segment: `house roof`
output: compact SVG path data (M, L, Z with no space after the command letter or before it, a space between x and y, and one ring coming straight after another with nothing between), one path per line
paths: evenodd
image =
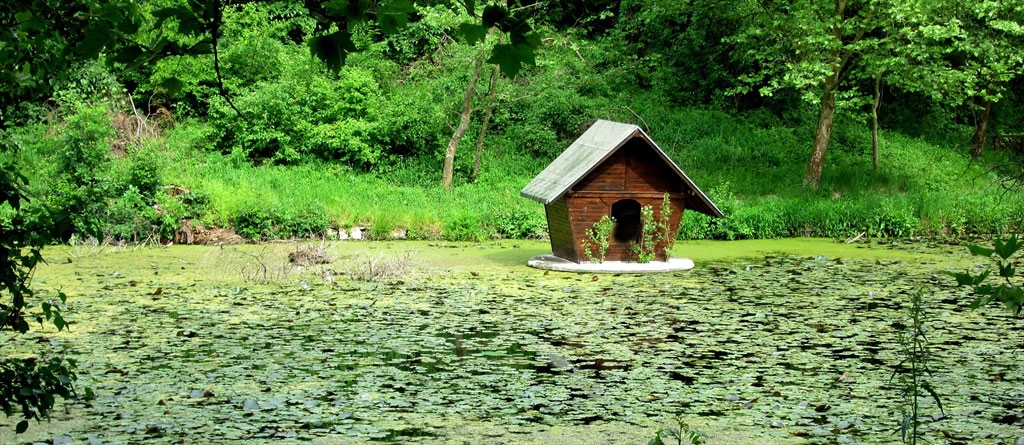
M603 120L598 120L537 176L521 190L521 196L528 198L546 205L554 202L634 137L639 137L648 143L693 193L697 201L688 203L689 209L717 217L723 216L721 212L699 188L639 126Z

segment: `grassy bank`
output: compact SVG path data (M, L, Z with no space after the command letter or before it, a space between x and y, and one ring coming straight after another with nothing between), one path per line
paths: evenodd
M870 142L866 128L841 127L829 157L820 191L802 191L800 185L811 128L788 127L778 120L694 109L675 110L653 98L645 98L635 117L615 116L641 125L712 198L727 216L717 221L691 212L685 217L680 239L756 239L801 236L843 238L863 233L870 237L903 237L915 235L966 235L1019 231L1024 214L1021 194L1003 190L982 162L971 162L965 153L892 132L881 133L882 161L878 171L871 168L868 149ZM572 140L559 140L560 148L547 156L529 156L517 151L512 134L494 133L484 150L481 173L474 181L470 177L472 151L459 152L456 188L448 194L439 187L441 159L427 156L407 159L369 173L330 163L256 167L223 155L194 150L186 138L192 123L168 133L172 156L164 166L164 180L208 197L209 205L202 221L208 225L231 227L248 238L272 238L321 233L328 228L368 227L373 238L473 240L543 236L546 229L542 206L518 196L518 191Z

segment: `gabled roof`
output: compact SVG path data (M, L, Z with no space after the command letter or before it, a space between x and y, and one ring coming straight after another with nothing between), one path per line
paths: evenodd
M690 209L720 218L723 214L693 182L641 128L635 125L602 120L598 120L525 187L520 191L522 196L547 205L558 199L626 143L635 137L643 138L677 175L684 184L694 192L697 202L692 202L688 205Z

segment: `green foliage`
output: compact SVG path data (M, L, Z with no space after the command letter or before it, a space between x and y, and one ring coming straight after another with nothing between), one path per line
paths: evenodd
M890 379L897 380L903 399L900 409L902 416L899 429L903 443L917 444L919 439L923 439L923 431L918 430L924 416L921 406L922 399L929 397L933 400L942 414L944 414L941 399L930 382L932 356L925 333L926 329L926 316L922 303L922 294L918 291L911 294L911 303L908 309L909 321L902 330L898 331L900 348L899 353L901 360Z
M127 169L124 184L135 189L140 194L150 200L155 198L163 185L161 165L152 151L148 150L132 154Z
M649 205L641 206L641 230L637 241L630 241L630 248L638 263L648 263L656 258L657 239L659 232L667 230L659 225L659 221L655 219L653 207Z
M545 233L546 227L546 222L543 214L535 209L511 208L499 211L489 219L496 233L502 237L515 239L532 238L540 237Z
M323 237L329 228L329 223L327 215L321 206L313 204L308 204L294 208L289 208L282 213L278 227L275 228L274 238L300 238Z
M284 45L271 38L259 36L253 36L230 46L224 53L221 60L223 75L239 86L249 85L259 82L272 80L280 76L283 70L284 62L282 54L285 50Z
M409 84L396 87L389 95L377 98L370 108L368 120L372 121L369 137L371 144L389 155L400 158L406 163L417 162L406 157L420 157L428 161L442 151L446 138L450 137L449 121L444 99L431 83ZM435 181L423 181L418 184L437 182ZM421 173L428 172L421 169Z
M24 335L29 329L28 318L33 319L41 325L46 321L61 331L69 327L62 315L67 295L58 292L58 300L33 301L36 295L30 285L33 270L42 261L41 248L58 240L67 231L68 215L67 211L55 211L45 207L35 207L33 216L26 215L29 198L26 193L27 180L12 163L0 162L0 208L9 209L0 225L0 332L11 330ZM67 399L75 396L74 383L76 378L74 361L53 357L47 359L2 357L0 361L0 407L9 418L17 411L25 419L16 425L17 433L23 433L28 428L28 420L47 418L58 396ZM37 303L39 312L30 311ZM3 140L6 149L13 149Z
M591 228L586 231L586 237L580 240L584 253L588 260L594 263L603 263L606 257L607 250L609 246L611 234L614 228L616 219L605 214L599 221L595 222Z
M479 216L466 212L461 212L454 215L445 221L442 233L442 237L447 240L456 241L463 241L480 242L490 238L490 234Z
M657 224L659 229L655 235L655 240L656 244L662 247L662 251L667 257L674 246L675 241L678 236L678 227L673 231L670 230L671 226L670 222L672 213L669 194L665 192L662 202L659 207Z
M257 241L270 239L274 237L275 233L275 227L281 222L276 216L272 209L265 208L255 203L250 203L240 209L232 215L231 220L232 227L236 233L245 238Z
M8 417L14 415L17 410L21 410L19 414L25 418L16 425L17 434L25 432L28 427L28 420L48 418L57 398L70 399L77 397L72 383L77 380L75 360L53 357L46 360L30 359L0 359L0 407ZM86 394L92 394L89 389Z
M531 155L549 158L555 157L592 122L594 101L587 98L575 90L572 84L562 85L563 79L548 80L554 84L540 84L534 88L542 88L534 96L526 98L496 109L493 120L493 129L518 142L519 149ZM545 88L557 85L558 88Z
M370 167L382 162L386 154L370 140L373 132L372 123L364 119L380 91L370 72L356 68L345 68L334 80L307 72L294 72L273 82L263 82L255 84L248 95L235 99L235 104L244 116L240 118L225 100L218 98L211 102L210 125L222 135L218 146L236 156L252 160L258 163L293 164L312 159L346 162L357 167Z
M156 217L153 207L147 203L147 199L134 186L130 186L121 196L109 199L102 215L100 230L107 236L120 240L135 243L141 243L151 239L155 233L154 221Z
M68 78L54 87L54 99L58 105L74 112L76 107L89 106L97 106L103 104L117 103L125 99L125 89L121 82L108 67L97 60L88 60L77 64L70 69Z
M969 251L974 255L991 259L996 264L996 269L987 269L976 275L969 271L959 272L944 272L956 279L958 286L973 286L976 298L971 304L971 309L976 309L994 302L1002 303L1006 308L1016 315L1020 315L1024 306L1024 288L1019 282L1015 282L1018 276L1015 263L1011 258L1024 247L1024 242L1015 235L1005 240L996 239L993 248L989 248L976 245L968 245ZM995 285L984 283L991 275L999 282Z
M448 8L439 5L423 7L419 12L420 17L397 32L384 37L383 43L386 47L382 55L404 66L407 66L418 60L428 57L443 44L445 40L456 33L460 18L458 14Z
M60 148L57 154L57 169L69 176L68 185L75 187L96 187L102 180L102 174L109 159L110 148L109 140L113 135L113 130L105 105L81 106L69 117L65 126L61 129Z
M702 431L691 428L689 424L684 421L682 416L675 416L673 420L676 425L672 427L664 428L660 429L655 433L655 437L648 442L648 445L670 445L674 442L666 442L675 438L675 445L681 445L685 444L694 445L702 445L707 443L708 435Z

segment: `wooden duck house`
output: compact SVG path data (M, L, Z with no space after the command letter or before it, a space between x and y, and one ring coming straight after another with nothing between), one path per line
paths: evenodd
M598 120L521 191L521 195L545 205L553 255L575 263L588 261L583 247L589 231L605 216L613 217L614 223L604 261L632 261L636 257L631 245L640 241L643 225L641 210L646 205L654 210L654 220L661 221L660 209L667 193L670 211L667 232L675 235L685 209L721 218L722 213L712 202L643 130L636 125ZM668 261L667 254L659 247L655 261Z

